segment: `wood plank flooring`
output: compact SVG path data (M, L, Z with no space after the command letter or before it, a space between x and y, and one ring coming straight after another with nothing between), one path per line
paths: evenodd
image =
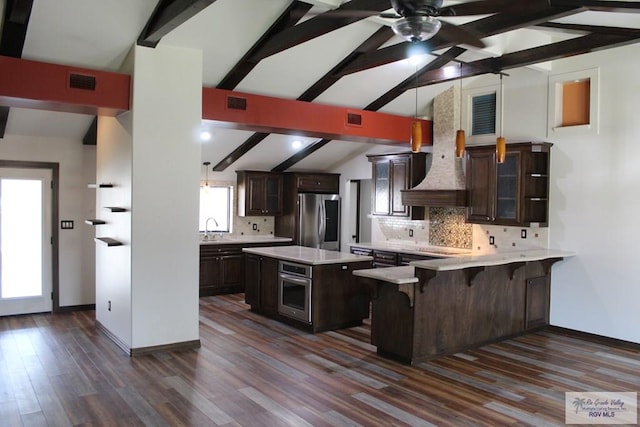
M165 352L130 358L94 327L94 311L52 315L35 315L0 318L0 426L88 426L99 425L154 426L472 426L526 425L541 426L564 425L565 391L638 391L640 387L640 352L637 347L600 342L555 330L543 331L409 367L378 357L369 342L369 325L313 335L249 312L242 294L200 298L200 329L202 349L180 352Z

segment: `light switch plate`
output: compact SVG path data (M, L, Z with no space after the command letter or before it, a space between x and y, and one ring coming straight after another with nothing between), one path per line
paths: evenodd
M72 220L61 220L61 229L73 229L74 227L74 221Z

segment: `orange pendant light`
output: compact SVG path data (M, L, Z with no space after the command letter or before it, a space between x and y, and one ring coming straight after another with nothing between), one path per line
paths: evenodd
M420 152L422 145L422 124L416 120L412 122L411 137L411 151L415 153Z
M503 77L503 73L500 73L500 131L499 136L496 141L496 163L500 164L505 162L506 158L506 139L502 135L503 131L504 111L504 94Z
M460 126L456 133L455 148L455 157L459 158L463 157L465 151L466 141L465 131L462 128L462 63L459 63L460 69L460 103L459 108Z

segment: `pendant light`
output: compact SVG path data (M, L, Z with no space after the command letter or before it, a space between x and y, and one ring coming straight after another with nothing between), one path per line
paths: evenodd
M208 168L211 163L207 161L202 163L205 169L205 184L202 186L205 191L209 189L208 176Z
M413 153L417 153L421 151L422 141L422 126L418 119L418 88L417 83L418 67L416 64L415 79L415 112L414 121L412 122L411 135L411 150Z
M503 75L504 74L500 73L500 129L499 136L496 141L496 163L504 163L506 159L506 140L503 136L504 110L504 96Z
M459 63L460 75L459 81L460 83L460 91L459 98L460 96L459 110L459 114L460 124L459 129L456 133L455 150L455 154L457 158L463 157L465 150L466 141L465 132L462 128L462 63Z

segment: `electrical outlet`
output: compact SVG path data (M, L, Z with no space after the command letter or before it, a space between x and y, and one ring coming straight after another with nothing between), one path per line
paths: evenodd
M252 226L252 228L254 231L258 229L258 227L256 223L255 222Z
M108 301L108 311L111 311L111 301Z
M526 239L527 237L527 231L526 229L522 229L521 232L521 238Z
M409 229L408 231L409 233L409 237L413 237L413 229Z
M494 245L495 244L495 240L494 236L489 236L489 243L490 245Z

